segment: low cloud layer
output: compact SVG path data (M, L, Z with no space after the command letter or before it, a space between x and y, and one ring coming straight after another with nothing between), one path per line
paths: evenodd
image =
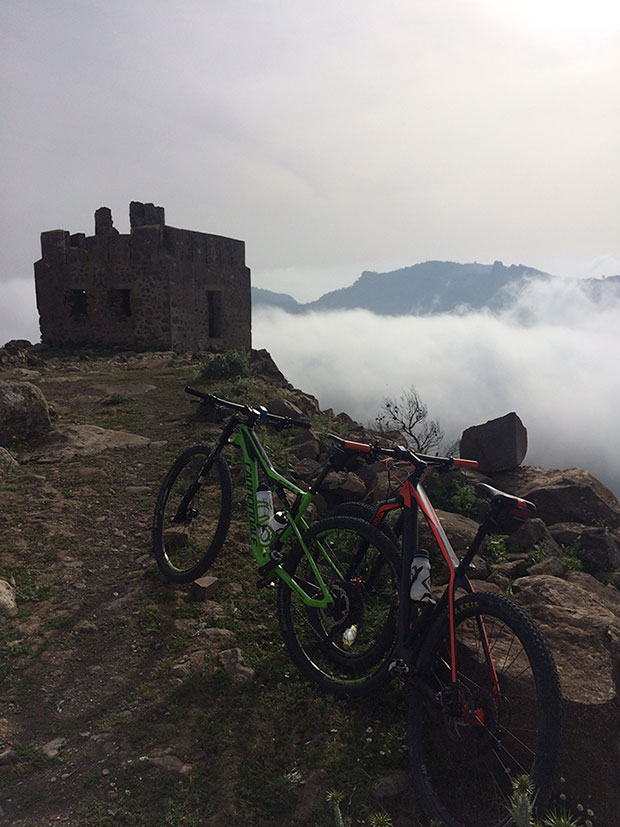
M430 415L439 419L448 441L459 437L465 428L516 410L528 430L529 449L525 462L550 468L581 467L591 471L620 496L620 469L613 449L618 446L620 336L618 300L597 305L588 300L576 281L555 281L549 284L531 284L516 300L510 310L499 316L482 313L420 317L385 318L361 310L293 317L281 311L260 308L254 313L253 332L254 348L266 347L287 377L294 385L317 396L322 406L346 411L359 421L370 422L385 396L394 396L414 385L428 406Z

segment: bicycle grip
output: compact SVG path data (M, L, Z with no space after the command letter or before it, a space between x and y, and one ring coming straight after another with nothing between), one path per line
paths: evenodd
M478 461L474 460L464 459L458 458L454 458L453 462L455 467L460 467L472 469L478 469L479 465Z

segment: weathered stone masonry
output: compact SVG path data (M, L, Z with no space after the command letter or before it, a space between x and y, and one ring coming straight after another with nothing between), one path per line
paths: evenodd
M35 263L35 283L42 341L55 346L85 344L145 349L201 350L215 345L245 350L251 347L250 271L245 265L245 242L210 234L173 228L165 224L164 208L133 201L130 205L130 235L121 234L114 228L110 209L102 207L95 212L95 236L54 230L41 233L42 258Z

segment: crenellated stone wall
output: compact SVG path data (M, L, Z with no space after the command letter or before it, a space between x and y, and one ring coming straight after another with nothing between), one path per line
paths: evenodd
M202 350L213 345L248 350L251 346L250 270L245 266L245 246L243 242L225 237L166 226L164 208L134 201L130 205L130 234L121 234L114 228L111 212L106 206L95 211L95 235L89 236L58 229L41 233L42 258L35 263L35 281L42 341L55 346L84 344L144 349Z

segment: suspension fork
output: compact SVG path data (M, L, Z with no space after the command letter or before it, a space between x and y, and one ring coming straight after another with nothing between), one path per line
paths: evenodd
M219 437L205 461L202 465L197 478L192 483L178 505L173 520L174 523L182 523L185 521L188 507L196 494L200 489L205 477L211 469L232 434L238 426L238 419L236 415L232 415L225 424Z

